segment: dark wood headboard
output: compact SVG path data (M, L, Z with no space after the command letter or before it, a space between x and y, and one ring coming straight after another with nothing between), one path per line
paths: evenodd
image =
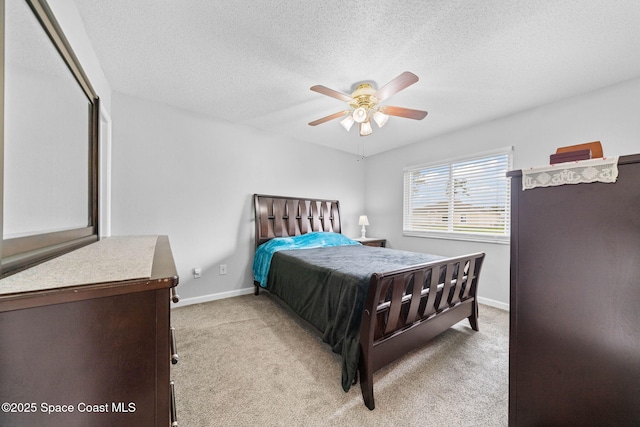
M254 194L255 220L255 239L256 247L265 242L275 237L287 237L300 235L315 231L320 231L341 233L341 224L339 203L337 200L311 199Z

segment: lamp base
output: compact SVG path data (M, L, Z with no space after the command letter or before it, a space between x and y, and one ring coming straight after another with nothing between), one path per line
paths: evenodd
M366 237L366 230L364 225L363 224L361 231L361 239L365 239Z

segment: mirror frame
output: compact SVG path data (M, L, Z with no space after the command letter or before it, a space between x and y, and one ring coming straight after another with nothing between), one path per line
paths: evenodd
M98 203L98 175L99 99L56 19L45 0L24 0L32 10L54 47L58 52L79 85L87 97L90 108L90 117L88 123L88 178L89 182L88 207L88 226L69 230L30 235L23 237L4 239L4 232L0 244L1 261L0 270L0 279L86 245L98 241L99 208ZM4 192L4 112L5 58L5 0L0 0L0 15L2 30L0 34L0 60L2 66L0 70L0 121L2 125L0 136L0 214L0 232L3 232Z

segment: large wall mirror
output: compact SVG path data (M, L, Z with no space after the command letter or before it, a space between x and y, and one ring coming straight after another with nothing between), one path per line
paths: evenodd
M0 0L4 11L3 36L3 96L4 102L2 182L2 277L95 241L98 235L98 181L98 98L45 0Z

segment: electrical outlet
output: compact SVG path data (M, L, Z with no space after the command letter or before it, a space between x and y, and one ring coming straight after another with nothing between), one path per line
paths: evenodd
M201 268L197 267L195 268L193 268L193 275L196 279L201 277Z
M227 273L227 265L225 264L221 264L219 267L219 274L222 275L226 275Z

